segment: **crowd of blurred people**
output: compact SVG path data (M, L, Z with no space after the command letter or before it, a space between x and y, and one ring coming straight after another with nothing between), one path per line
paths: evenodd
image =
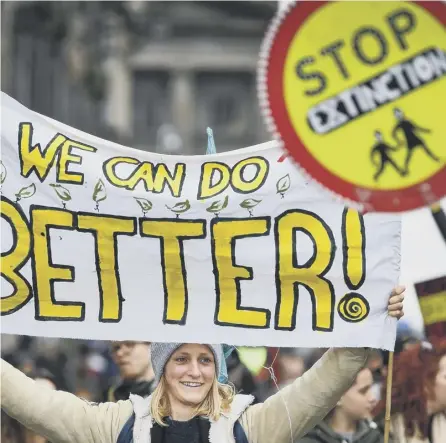
M150 342L104 342L7 336L2 336L2 357L32 377L37 383L46 384L49 388L65 390L93 402L116 401L127 399L131 393L147 396L155 390L154 373L150 363ZM431 338L427 341L416 336L402 323L399 330L396 346L392 393L392 427L391 442L396 443L440 443L438 435L446 442L446 338ZM387 374L388 353L374 350L368 364L358 375L355 382L325 419L306 435L299 443L383 443L385 412L385 382ZM239 392L253 395L256 402L263 402L271 395L299 377L321 357L326 349L287 348L237 348L227 360L229 379ZM32 433L2 412L2 443L45 443L45 439Z

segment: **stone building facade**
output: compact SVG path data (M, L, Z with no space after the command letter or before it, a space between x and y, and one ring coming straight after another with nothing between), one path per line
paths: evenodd
M250 1L242 2L139 2L2 2L2 90L32 109L80 129L139 149L167 153L201 154L205 151L207 125L213 129L218 151L231 150L269 140L259 111L256 90L256 69L260 45L269 22L277 9L277 2Z

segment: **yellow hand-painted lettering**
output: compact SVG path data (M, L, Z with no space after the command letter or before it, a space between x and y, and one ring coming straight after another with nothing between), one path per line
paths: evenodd
M82 157L79 156L72 153L72 149L77 148L89 152L95 152L98 150L91 146L78 142L70 140L66 140L63 144L60 152L60 156L57 180L59 182L77 184L83 184L84 180L84 175L81 173L70 172L68 169L69 163L82 164Z
M186 167L184 163L177 163L172 173L165 164L161 164L154 165L150 162L139 162L137 159L125 157L115 157L104 162L103 168L106 179L114 186L130 190L134 190L139 183L141 182L147 192L163 193L167 185L173 197L177 197L181 196L182 188L185 179ZM130 174L127 178L123 178L118 175L116 168L122 164L139 165Z
M10 225L13 232L14 243L9 251L1 254L1 275L12 285L13 289L12 294L1 299L1 314L4 315L10 314L18 310L26 304L32 296L31 287L27 280L23 277L19 270L28 260L31 248L31 237L28 225L24 215L21 211L20 207L2 196L1 201L1 215Z
M41 208L33 208L31 212L32 228L34 244L34 275L36 284L35 289L35 300L36 318L44 320L47 319L57 319L82 320L84 316L85 307L84 303L70 302L56 302L54 295L54 281L62 281L73 282L73 268L61 265L53 266L51 258L51 250L49 238L49 227L73 228L73 215L70 211L45 208Z
M255 236L260 236L269 234L270 222L268 218L253 218L245 220L218 220L212 223L212 253L214 264L217 296L216 317L218 324L259 328L269 328L270 316L270 311L266 309L254 308L241 308L240 303L241 294L238 280L251 280L253 276L252 270L244 266L236 265L233 261L235 240Z
M161 255L164 289L165 296L164 323L185 324L187 312L187 307L188 299L182 241L187 239L200 238L204 238L205 234L205 220L141 220L140 234L143 236L160 238L161 242Z
M302 285L310 292L313 306L313 330L331 331L333 327L334 306L335 298L333 287L330 281L323 277L330 268L334 258L335 247L333 234L326 223L313 213L299 210L292 210L279 216L276 220L276 238L279 258L276 267L278 303L276 310L276 329L294 330L295 326L295 321L298 297L298 285ZM313 257L309 259L307 263L297 266L295 235L296 231L301 231L308 235L313 241L315 249Z
M82 157L72 153L73 148L77 148L89 152L96 152L97 148L69 139L63 135L58 133L48 144L42 153L39 142L34 146L32 146L33 127L31 123L24 122L19 124L19 155L21 167L21 174L25 177L29 177L33 170L38 178L42 183L46 178L58 156L58 160L57 175L56 180L60 183L83 184L84 180L84 174L73 172L68 170L68 166L73 163L78 164L82 164Z
M79 214L77 220L78 229L82 231L89 231L93 232L95 239L96 255L98 259L96 264L98 276L100 297L101 298L99 318L100 322L105 322L120 321L122 313L122 298L121 289L118 279L119 268L117 258L116 237L118 234L133 235L136 233L136 220L131 218L104 216L87 214Z

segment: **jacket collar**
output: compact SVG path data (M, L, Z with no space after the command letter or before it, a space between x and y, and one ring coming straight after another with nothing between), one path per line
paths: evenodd
M323 420L314 427L308 434L308 436L317 437L321 441L328 442L332 442L336 441L340 442L344 440L341 434L336 433L327 423L325 420ZM375 432L378 427L376 423L372 421L368 420L361 420L358 424L357 429L353 436L353 441L359 441L366 435L372 432Z
M150 407L152 396L151 394L149 397L142 397L138 395L134 394L130 394L129 398L132 403L133 407L133 409L136 418L141 418L150 415Z
M245 395L239 394L234 397L231 407L230 411L222 413L222 415L229 419L237 420L241 416L245 409L253 403L254 399L253 395ZM145 416L150 415L150 407L152 396L144 397L134 394L130 394L130 399L133 405L133 409L136 417L140 418Z
M209 435L209 439L210 443L221 443L234 442L233 431L234 424L240 417L243 413L252 403L255 398L251 395L243 395L239 394L234 397L230 411L222 414L222 417L216 421L210 420L211 424ZM143 443L150 443L150 434L153 424L153 420L150 414L150 407L152 396L144 398L138 395L130 394L130 400L132 403L135 416L135 423L133 431L133 436L134 442Z

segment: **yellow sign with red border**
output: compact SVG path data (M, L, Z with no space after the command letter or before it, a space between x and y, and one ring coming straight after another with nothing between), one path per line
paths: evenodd
M446 5L441 2L343 2L300 1L290 5L289 9L275 19L266 38L259 70L259 94L262 107L268 116L268 124L300 166L314 179L344 198L362 204L367 211L404 211L431 204L446 194Z

